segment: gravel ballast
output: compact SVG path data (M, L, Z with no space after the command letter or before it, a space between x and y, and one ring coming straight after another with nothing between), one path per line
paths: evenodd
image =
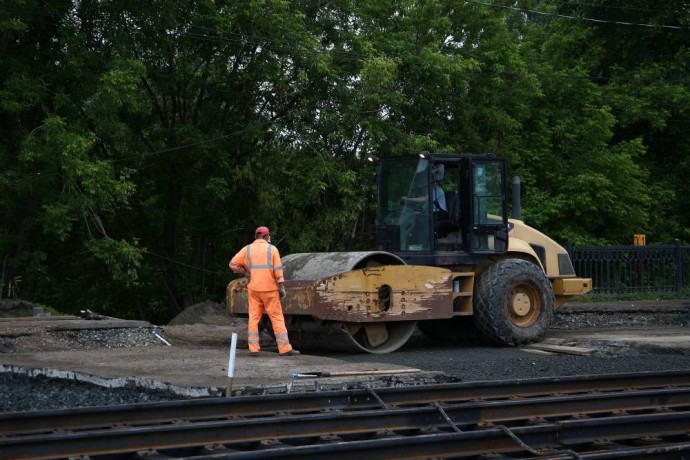
M139 388L105 388L101 386L65 379L50 378L42 376L33 377L32 376L9 373L0 373L0 412L10 412L57 409L77 407L118 405L175 400L181 399L180 395L167 392L155 391Z

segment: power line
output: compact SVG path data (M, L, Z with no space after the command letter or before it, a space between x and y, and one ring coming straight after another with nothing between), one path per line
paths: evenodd
M536 72L534 73L503 71L499 75L519 77L527 77L532 76L545 79L561 79L584 80L602 82L614 81L619 82L654 84L658 83L671 84L686 84L690 83L690 79L653 79L617 76L593 76L585 75L563 74L549 74ZM497 74L494 72L486 72L490 76ZM480 71L478 75L483 74Z
M658 24L654 24L636 23L620 21L606 20L584 17L573 16L554 13L544 12L528 9L502 5L474 0L465 0L465 3L472 3L490 7L507 9L524 13L528 13L546 16L557 17L582 21L600 23L620 25L663 29L682 30L690 30L690 27L686 26L678 26Z
M483 76L493 76L497 75L516 76L536 76L542 78L553 78L576 79L595 81L617 81L640 82L648 84L659 83L678 83L683 84L690 83L690 79L652 79L648 78L642 79L631 77L605 76L589 76L566 74L557 74L514 72L508 71L495 73L497 72L484 71L486 72L467 72L468 75ZM239 39L223 39L208 35L204 35L204 39L215 41L242 44L247 42ZM346 51L336 51L342 56L354 59L363 59L369 56ZM466 0L484 5L491 5L503 8L507 8L516 9L511 7L505 7L473 0ZM185 34L190 38L201 39L193 34ZM285 45L284 49L297 49L301 47L297 46L291 48ZM252 38L262 40L261 36L252 35ZM240 37L240 33L232 33ZM537 12L534 13L544 14L548 14ZM316 52L326 52L321 50ZM268 39L270 37L262 37ZM333 50L328 52L333 53ZM209 30L213 29L203 28Z
M0 176L5 177L32 177L43 174L42 172L34 172L32 173L0 173Z
M649 84L658 83L679 83L683 84L690 83L690 79L642 79L631 77L604 76L600 77L564 74L528 73L507 71L498 73L492 72L467 72L468 75L485 76L505 75L512 76L534 76L546 78L582 79L594 81L618 81L641 82ZM259 44L266 44L265 40L272 40L272 37L263 37L259 35L253 35L250 37L240 32L232 32L231 34L237 36L237 39L226 39L211 35L191 34L185 34L188 38L239 44L246 44L249 38L256 41L258 39ZM321 53L335 53L342 57L347 57L353 60L360 59L365 59L370 56L348 51L320 50L312 50ZM502 8L507 8L519 11L525 11L554 16L553 14L535 11L503 6L476 0L466 0L466 2L470 2L488 6L494 6ZM293 45L278 46L284 49L294 50L303 49L299 44ZM197 26L192 27L207 30L213 32L214 30L209 28ZM242 35L245 35L247 39L241 40ZM575 19L585 19L587 18L569 17ZM690 27L679 27L677 28L690 29ZM645 25L643 24L638 24L628 23L631 25ZM654 25L647 25L649 26L658 27Z
M201 267L195 266L190 265L153 252L147 249L143 249L142 252L159 258L174 264L180 266L200 272L205 273L216 275L229 276L233 275L229 271L223 272L205 269Z
M193 25L193 29L205 30L209 33L197 32L184 32L179 35L181 36L203 41L241 45L245 45L249 43L260 44L273 50L288 51L308 51L316 53L328 53L336 57L347 59L354 61L368 58L368 55L345 50L333 49L329 50L323 49L317 45L311 47L295 42L290 43L287 40L283 43L275 42L273 37L269 36L254 35L250 36L242 32L230 32L224 31L221 35L232 35L237 38L232 38L208 34L217 32L217 30L205 27Z
M215 137L206 139L192 143L166 149L165 149L133 155L113 160L108 160L112 163L124 161L136 158L141 158L166 153L170 153L209 143L239 135L250 130L252 128L246 128L241 130ZM266 126L272 122L267 121L259 124L262 126Z
M621 6L605 4L598 4L588 3L572 2L568 0L553 0L553 3L558 3L562 5L571 6L582 6L595 8L608 9L626 10L653 13L676 14L676 12L665 10L651 9L638 7L628 6ZM547 3L550 0L546 0Z

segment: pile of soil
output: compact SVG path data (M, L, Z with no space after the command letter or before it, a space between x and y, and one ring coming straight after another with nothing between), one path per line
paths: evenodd
M247 319L230 317L227 313L224 304L209 302L203 302L188 307L162 328L167 337L173 344L177 343L210 346L226 346L230 344L233 331L238 334L238 347L247 348Z
M178 315L169 322L167 326L174 326L196 324L205 324L221 326L231 326L236 322L227 313L224 304L207 301L190 306L186 308Z

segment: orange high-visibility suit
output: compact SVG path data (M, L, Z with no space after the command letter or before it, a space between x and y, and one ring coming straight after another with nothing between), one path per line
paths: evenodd
M288 336L280 301L278 283L284 282L282 263L278 249L263 239L257 238L253 243L240 250L232 259L229 265L233 272L239 274L249 273L250 279L248 286L248 343L250 352L260 352L259 324L264 310L269 316L280 354L289 353L292 349Z

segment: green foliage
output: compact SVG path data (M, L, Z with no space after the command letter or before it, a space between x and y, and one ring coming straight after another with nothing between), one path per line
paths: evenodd
M12 283L23 295L69 312L84 307L116 316L149 318L162 322L194 302L221 299L230 274L226 263L260 225L270 225L281 253L372 248L374 199L367 154L398 155L421 151L493 153L510 161L511 173L522 176L524 220L558 240L584 244L628 243L633 233L645 232L653 243L690 237L690 219L682 198L689 195L690 95L687 83L690 43L684 29L616 25L599 21L614 20L634 24L687 26L687 14L676 14L678 4L665 0L651 8L642 0L580 3L527 0L511 4L430 0L321 1L253 0L238 2L199 0L135 2L120 0L52 1L49 8L37 0L21 0L0 5L0 41L3 63L0 73L0 288L4 297Z
M686 98L687 61L675 59L682 31L642 26L648 24L677 25L678 16L652 17L657 13L662 16L673 8L665 2L652 8L642 1L633 6L628 2L597 2L586 4L545 2L524 3L528 20L517 12L512 24L525 32L526 40L522 50L533 72L540 77L540 95L531 105L537 108L525 123L516 171L522 176L525 187L523 213L528 221L557 239L570 240L578 244L628 244L633 233L647 233L649 241L662 243L686 233L676 206L682 201L675 198L685 182L673 173L684 171L685 147L678 137L669 143L669 120L688 118L676 103ZM649 45L663 38L664 44L652 52ZM547 20L533 12L546 10L553 16ZM628 26L601 21L627 22Z
M132 244L126 241L118 241L108 238L90 241L87 246L88 249L95 259L106 266L113 280L123 284L128 288L136 287L139 283L139 270L142 260L142 252L137 246L137 240Z

